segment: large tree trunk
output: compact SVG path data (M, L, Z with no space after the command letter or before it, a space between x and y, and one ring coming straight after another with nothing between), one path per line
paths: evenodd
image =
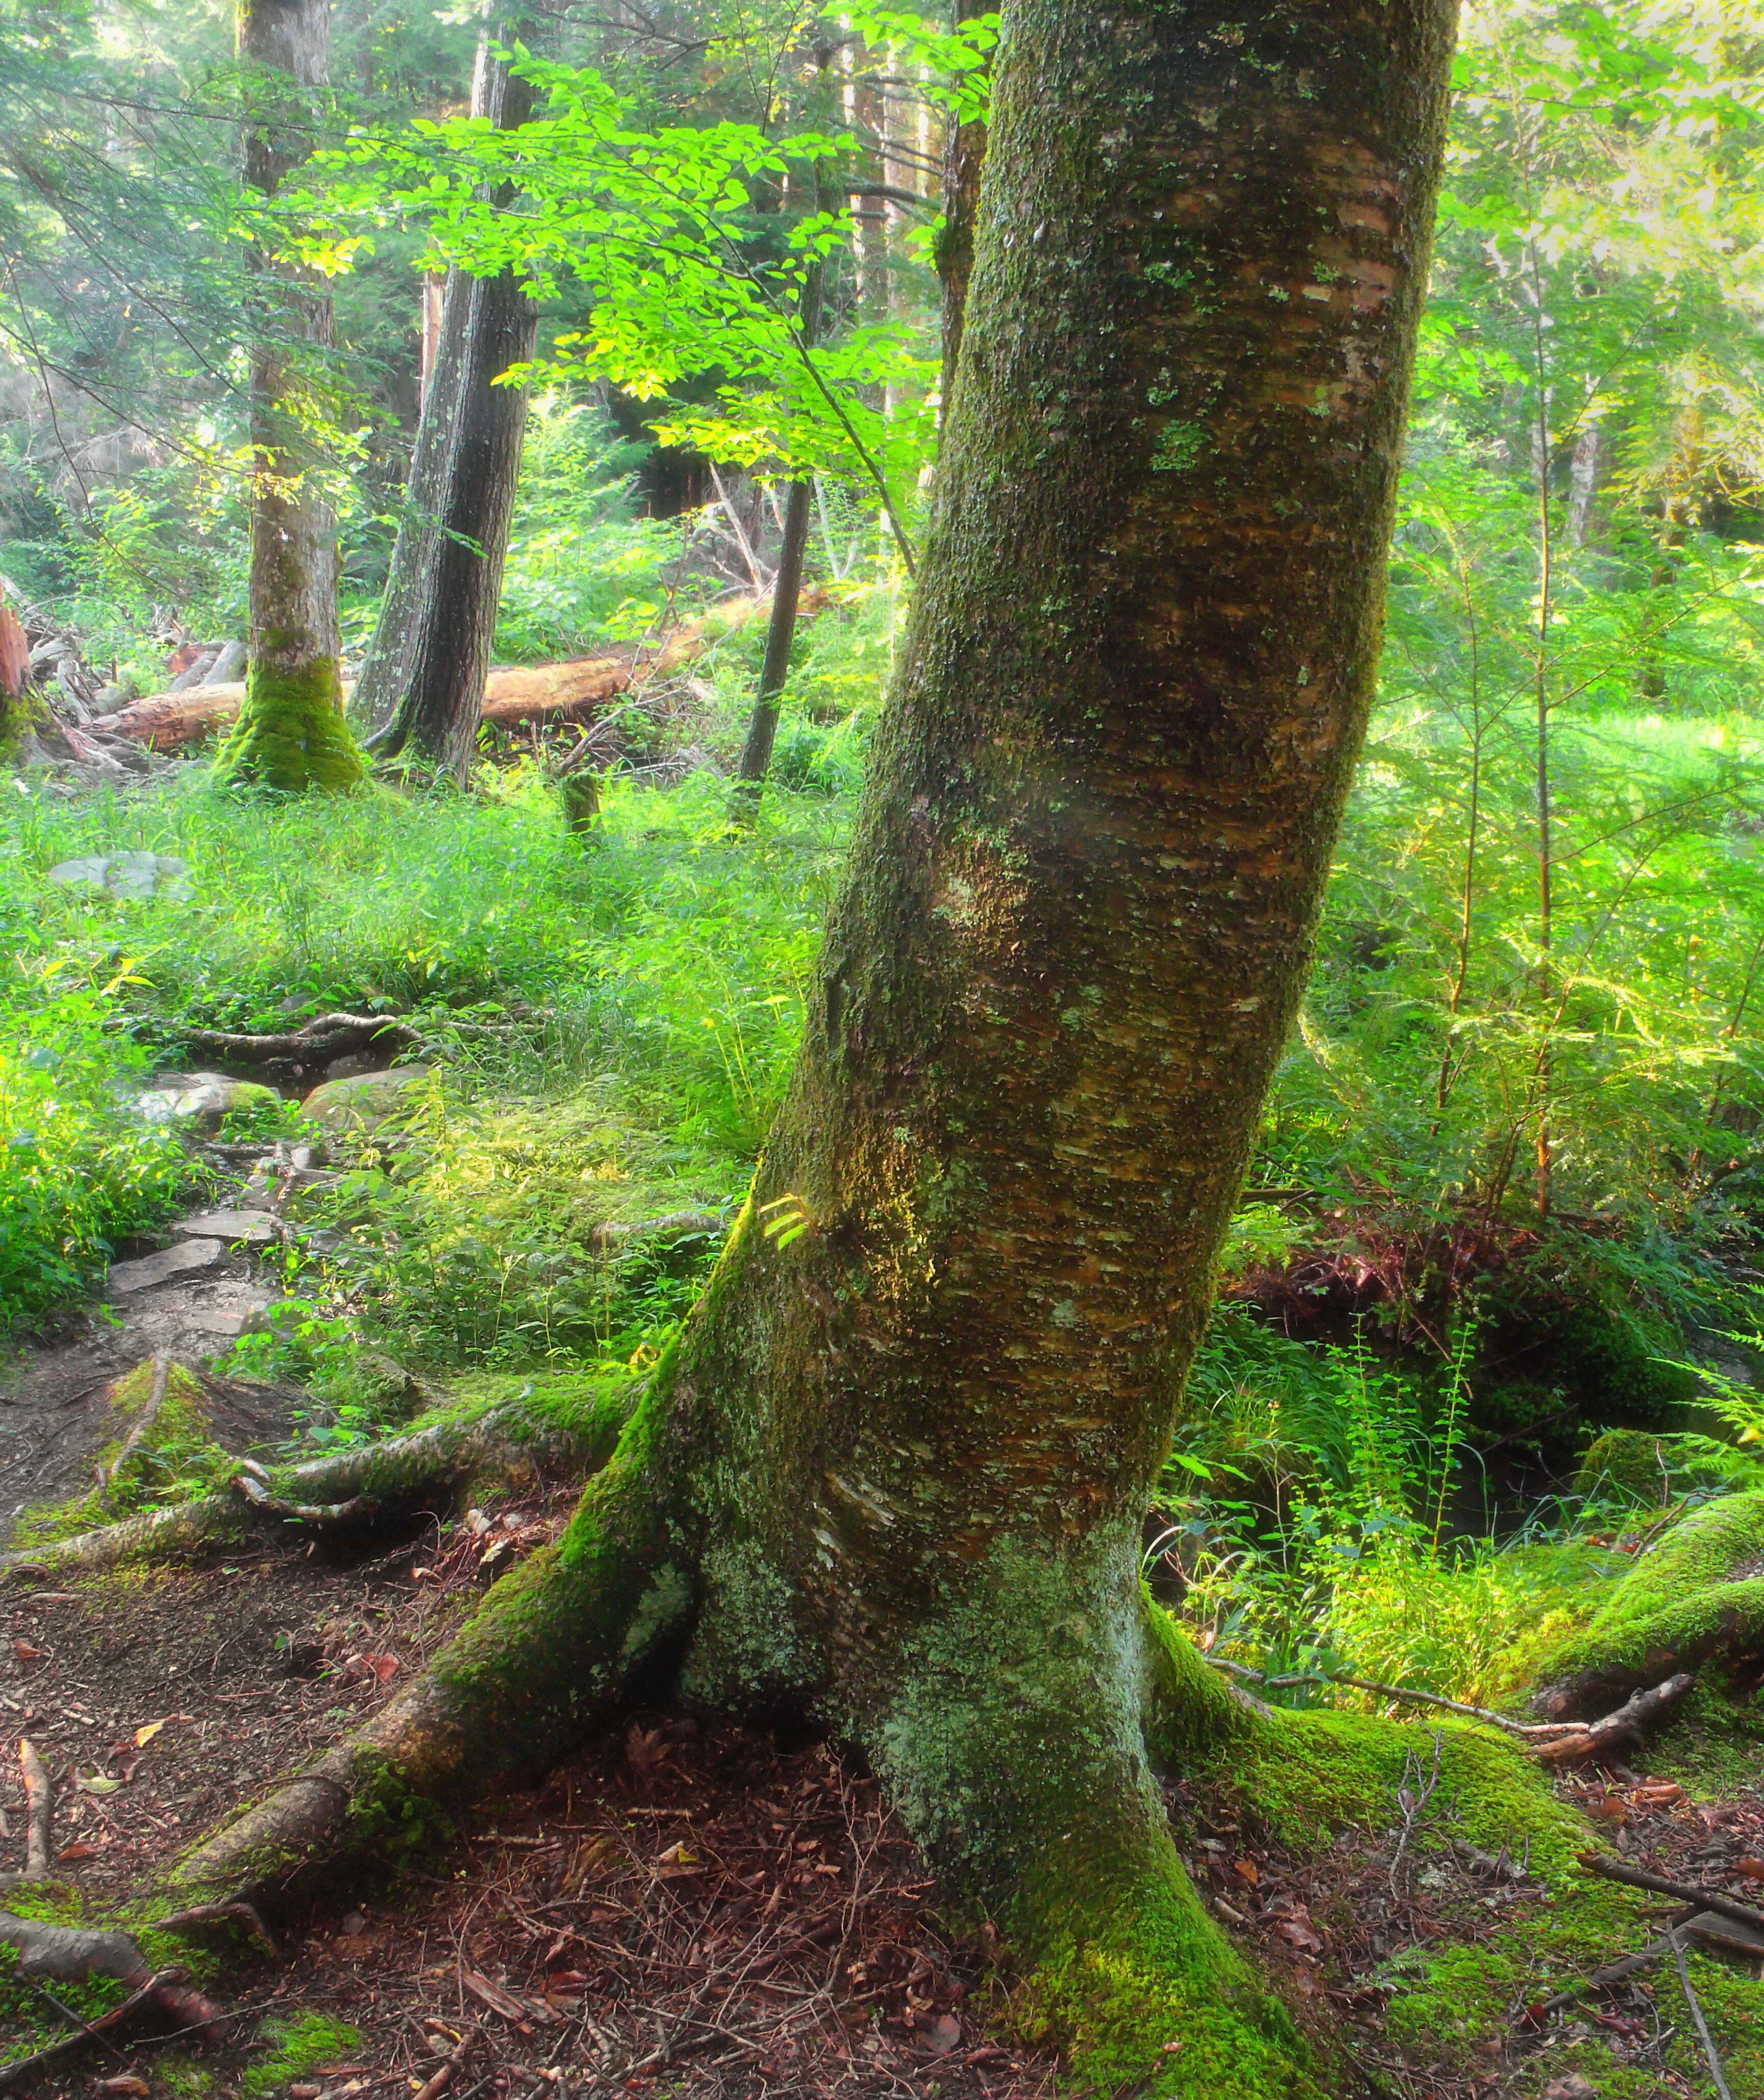
M944 150L942 223L936 241L935 262L941 287L942 338L940 423L946 427L950 416L970 277L987 130L985 121L977 121L950 126ZM955 0L954 19L957 24L983 11L982 0Z
M284 791L350 787L362 779L362 766L342 718L335 515L322 490L320 435L331 420L325 365L333 344L332 303L318 276L263 259L258 276L265 310L251 359L250 420L254 463L250 506L249 669L241 715L216 760L220 778ZM245 181L267 197L312 149L314 105L328 78L329 0L240 0L237 38L249 112L245 135Z
M357 716L375 726L367 746L383 757L409 752L463 778L470 760L492 652L527 410L526 389L496 384L503 374L532 356L537 316L523 279L513 270L477 279L453 268L448 274L434 367L426 390L406 501L381 615L355 693ZM534 90L491 53L490 46L523 36L524 22L487 25L474 77L473 112L505 130L527 122L536 104Z
M552 1564L511 1579L423 1687L377 1723L372 1743L326 1761L324 1786L461 1785L498 1759L547 1749L672 1657L684 1698L719 1708L788 1701L863 1746L955 1898L984 1905L1018 1939L1040 2015L1087 2055L1101 2084L1179 2079L1186 2091L1281 2090L1285 2044L1180 1871L1151 1773L1226 1734L1260 1742L1274 1721L1231 1701L1144 1597L1137 1551L1267 1083L1293 1018L1379 650L1383 574L1441 143L1453 0L1333 0L1312 7L1022 0L1009 21L963 355L931 543L787 1104L717 1276ZM200 1864L234 1874L262 1823L217 1840ZM302 1812L337 1820L340 1796L316 1787Z

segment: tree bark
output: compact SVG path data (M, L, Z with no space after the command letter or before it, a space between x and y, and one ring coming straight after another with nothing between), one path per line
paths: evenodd
M221 779L284 791L352 787L364 770L343 720L335 516L321 487L320 432L332 419L324 370L334 342L331 301L317 275L259 258L258 280L266 307L275 311L251 353L250 421L254 464L250 507L249 669L241 715L216 760ZM240 0L236 37L249 110L245 135L244 179L267 198L312 151L314 108L328 79L329 0Z
M381 616L356 688L356 713L374 726L366 746L383 758L410 752L463 779L470 761L492 648L527 409L527 390L496 382L533 353L537 317L523 280L511 269L491 278L472 278L456 268L448 271L434 364L426 385L407 496ZM487 24L474 77L473 112L508 130L528 121L536 102L532 87L491 54L490 45L525 36L526 24Z
M1267 1083L1294 1016L1379 651L1383 571L1442 140L1453 0L1321 0L1316 4L1020 0L1000 61L991 163L934 530L785 1106L716 1276L550 1564L509 1579L448 1656L351 1752L332 1752L278 1827L261 1811L205 1847L203 1870L227 1874L298 1815L337 1826L351 1788L479 1785L496 1761L544 1754L659 1667L705 1708L795 1706L864 1749L955 1899L985 1908L1017 1940L1037 2023L1095 2065L1098 2080L1220 2092L1286 2090L1290 2036L1206 1918L1175 1855L1152 1773L1228 1740L1268 1751L1276 1719L1232 1696L1149 1603L1138 1577L1140 1526L1164 1458Z

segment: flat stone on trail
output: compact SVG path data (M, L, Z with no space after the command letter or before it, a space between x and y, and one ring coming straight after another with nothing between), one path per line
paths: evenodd
M373 1131L409 1106L411 1095L429 1079L430 1068L421 1065L329 1080L306 1096L302 1105L302 1114L329 1130L338 1133Z
M222 1241L212 1239L190 1239L141 1259L111 1265L104 1287L108 1294L117 1295L128 1295L161 1284L183 1273L212 1264L223 1251Z
M196 1214L177 1221L171 1229L181 1234L233 1243L242 1240L254 1245L267 1243L274 1235L274 1223L268 1215L261 1211L224 1208L205 1214Z
M185 901L192 893L187 862L180 858L145 851L130 851L104 855L83 856L57 864L48 871L48 880L68 887L85 887L135 901L144 901L159 893L175 901Z

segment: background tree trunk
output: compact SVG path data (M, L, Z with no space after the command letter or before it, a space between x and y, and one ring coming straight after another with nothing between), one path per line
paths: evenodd
M532 355L537 319L523 280L511 270L483 280L452 269L448 275L434 368L426 390L406 500L381 616L356 688L356 712L375 727L367 745L383 757L412 752L463 778L474 745L493 642L527 408L526 389L496 385L500 376ZM474 80L473 112L507 130L528 121L536 101L531 87L490 54L489 45L525 38L524 22L487 24Z
M771 612L765 650L748 727L739 763L732 812L737 822L751 823L756 817L770 766L797 619L814 488L810 479L793 481L787 496L778 561L773 579ZM823 265L818 260L810 264L805 275L798 326L804 344L812 346L818 334L822 296ZM818 180L812 208L818 212L824 208L822 191Z
M947 426L961 342L966 299L972 267L974 240L987 130L984 121L950 125L945 145L942 206L943 224L936 240L935 261L942 292L942 334L941 423ZM985 10L972 0L956 0L954 17L956 24Z
M265 314L251 360L250 417L254 470L250 502L249 670L240 717L217 758L219 777L289 791L351 786L363 776L361 765L342 718L335 518L320 483L320 431L332 421L324 368L333 344L332 302L318 277L262 259L259 273ZM244 179L267 197L312 150L316 95L328 81L329 0L240 0L237 38L249 108L245 143Z

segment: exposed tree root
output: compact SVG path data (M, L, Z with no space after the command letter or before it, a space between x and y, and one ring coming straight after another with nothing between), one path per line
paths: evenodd
M244 1062L314 1064L362 1051L371 1045L390 1051L417 1040L417 1031L408 1023L393 1017L333 1012L310 1019L298 1030L278 1034L257 1035L185 1027L180 1032L194 1048L206 1053L223 1055Z
M245 1460L227 1490L0 1558L0 1568L100 1571L134 1558L169 1556L236 1539L253 1517L334 1524L364 1522L440 1488L488 1477L525 1477L537 1467L589 1467L605 1459L616 1443L627 1388L572 1423L537 1420L518 1406L498 1409L468 1421L447 1419L403 1438L267 1471Z
M222 2010L201 1994L176 1979L176 1971L153 1972L136 1943L126 1934L63 1926L0 1911L0 1942L16 1950L18 1974L27 1979L46 1978L77 1982L95 1976L111 1978L139 1989L150 1989L157 2000L181 2025L207 2027L223 2017Z
M1666 1718L1687 1696L1696 1682L1694 1673L1681 1672L1650 1690L1637 1692L1623 1706L1575 1733L1532 1745L1532 1754L1544 1763L1561 1766L1581 1763L1612 1756L1620 1749L1642 1742L1648 1731Z
M131 2025L137 2014L151 2005L163 2004L162 1992L176 1983L177 1971L170 1970L152 1974L127 2000L93 2022L82 2023L78 2032L25 2058L0 2067L0 2092L21 2085L67 2060L95 2040L103 2040Z
M230 1900L279 1890L308 1865L352 1848L370 1851L418 1838L439 1807L464 1793L543 1771L586 1724L626 1699L634 1677L682 1638L697 1608L695 1547L650 1478L651 1427L640 1412L607 1467L590 1482L570 1529L557 1546L540 1551L495 1586L476 1614L421 1678L356 1733L200 1844L179 1862L174 1886Z
M117 1456L108 1471L104 1480L106 1498L117 1483L125 1465L153 1425L165 1397L173 1361L163 1354L153 1357L153 1380L148 1400L135 1418Z

